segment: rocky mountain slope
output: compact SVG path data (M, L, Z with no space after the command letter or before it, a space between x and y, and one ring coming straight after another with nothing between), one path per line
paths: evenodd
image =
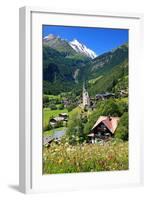
M72 56L79 55L90 58L91 59L95 58L97 56L95 52L90 49L83 44L81 43L76 39L75 39L72 41L68 41L52 34L49 34L49 35L43 38L43 45L46 46L50 47L58 51L63 54L63 55L69 57L67 56Z

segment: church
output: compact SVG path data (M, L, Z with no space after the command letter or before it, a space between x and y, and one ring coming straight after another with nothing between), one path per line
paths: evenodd
M85 84L83 84L83 108L89 107L90 105L90 100L88 92L85 87Z

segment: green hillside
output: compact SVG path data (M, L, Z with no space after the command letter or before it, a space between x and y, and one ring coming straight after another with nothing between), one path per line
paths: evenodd
M47 94L53 94L55 95L61 92L66 92L71 90L76 85L78 78L79 75L77 74L75 78L75 74L76 70L82 68L88 61L89 63L89 59L85 57L85 58L80 55L76 57L76 55L75 54L75 58L71 57L66 57L61 53L56 50L49 47L45 45L46 46L43 46L43 85L44 93Z
M115 93L120 89L127 89L128 83L127 74L128 76L128 60L126 59L125 61L120 64L115 66L110 70L106 71L104 75L99 78L99 75L95 82L93 82L89 81L88 88L90 95L94 95L98 93L103 93L107 91L108 92L115 92Z
M72 92L76 91L77 95L80 95L82 88L83 80L85 80L86 84L89 94L93 96L97 93L102 92L116 92L121 89L127 89L128 81L128 45L127 43L109 52L103 54L99 56L92 60L80 54L74 53L70 50L70 45L66 41L59 38L54 38L53 40L49 40L43 42L43 86L44 94L50 94L57 95L63 92Z
M109 52L103 54L99 56L94 59L87 65L85 69L85 73L86 79L90 79L95 78L109 72L111 69L117 65L117 66L124 62L124 60L128 59L128 45L127 43Z

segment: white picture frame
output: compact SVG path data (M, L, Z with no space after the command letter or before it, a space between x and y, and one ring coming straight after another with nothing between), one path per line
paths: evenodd
M20 59L19 63L20 67L20 118L19 157L19 169L20 191L26 193L57 191L66 191L80 189L97 189L102 187L106 188L139 185L143 184L143 116L143 109L142 102L144 89L142 83L143 65L142 61L143 27L143 18L142 14L103 12L87 12L63 10L61 11L44 8L24 7L20 9ZM80 173L76 174L42 175L42 52L42 37L41 28L43 24L60 25L98 27L121 28L129 29L129 129L130 133L129 144L129 170L127 171Z

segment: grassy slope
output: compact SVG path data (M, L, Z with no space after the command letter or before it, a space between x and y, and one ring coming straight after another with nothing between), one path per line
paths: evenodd
M99 80L104 76L100 75L102 76L98 76L97 78L91 79L88 81L88 83L93 84L97 83L95 82Z
M112 90L119 81L119 79L121 79L127 75L128 73L128 69L127 64L128 66L128 62L126 59L124 62L119 65L117 65L114 67L108 72L99 79L99 75L98 78L94 83L90 82L89 85L88 89L90 94L90 95L94 95L100 92L111 91L112 91ZM128 82L126 79L126 84L128 84Z
M44 96L46 96L50 99L60 99L60 95L48 95L44 94Z

